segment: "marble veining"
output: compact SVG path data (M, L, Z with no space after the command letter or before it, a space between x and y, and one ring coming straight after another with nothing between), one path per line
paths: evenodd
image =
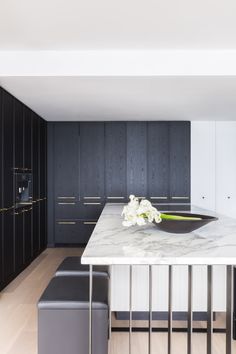
M229 218L200 208L191 207L192 212L216 216L220 219L211 223L199 229L187 234L173 234L164 232L157 229L154 224L150 224L140 227L136 226L128 228L122 225L122 218L121 214L124 204L115 204L109 203L106 204L94 230L82 256L82 263L87 264L107 264L111 265L116 264L199 264L236 264L236 219Z

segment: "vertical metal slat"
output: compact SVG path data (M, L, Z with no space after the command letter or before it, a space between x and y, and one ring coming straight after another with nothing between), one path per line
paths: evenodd
M132 352L132 266L130 266L129 269L129 284L130 282L129 291L129 354L133 353Z
M213 325L212 306L212 267L213 266L209 265L207 267L207 354L212 354L212 343Z
M190 354L192 353L192 322L193 318L192 313L192 275L192 265L189 265L188 268L188 322L188 326L187 345L187 353Z
M227 268L227 272L226 297L226 352L227 354L231 354L232 352L232 335L233 319L232 314L233 308L232 303L233 295L232 297L233 289L233 284L232 279L233 273L232 266L228 264Z
M110 266L109 270L108 287L108 294L109 300L108 298L109 304L109 339L111 339L111 335L112 319L111 302L111 280L112 266Z
M168 298L168 354L171 354L172 348L172 274L173 270L171 264L169 267L169 281Z
M151 354L152 352L152 267L150 264L149 269L149 332L148 349L148 353Z
M93 287L93 267L91 264L89 267L89 354L92 354L92 305Z

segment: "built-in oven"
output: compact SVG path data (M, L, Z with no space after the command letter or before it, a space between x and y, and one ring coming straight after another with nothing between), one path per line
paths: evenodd
M18 172L16 173L15 174L15 207L17 208L26 206L32 204L32 173Z

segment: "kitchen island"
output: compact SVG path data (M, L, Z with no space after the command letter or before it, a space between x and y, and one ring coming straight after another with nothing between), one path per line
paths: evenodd
M171 353L172 316L174 297L173 298L174 267L181 266L187 266L188 285L187 300L188 342L188 353L191 353L192 341L193 290L194 266L205 266L207 277L207 292L206 296L207 314L207 353L212 353L212 345L213 289L213 265L227 266L226 279L226 309L227 313L226 326L226 353L231 354L232 330L232 267L236 262L236 220L219 215L219 220L211 223L193 232L186 234L171 234L160 231L152 224L140 227L123 228L121 213L123 204L106 204L82 257L82 263L90 265L90 284L92 293L92 266L100 264L113 266L124 265L129 266L129 302L130 336L133 305L133 267L138 266L148 266L148 279L147 283L148 289L149 331L149 352L151 352L151 346L153 302L153 290L154 284L153 273L155 266L167 267L167 276L168 288L167 294L168 316L168 353ZM192 212L217 216L211 212L192 207Z

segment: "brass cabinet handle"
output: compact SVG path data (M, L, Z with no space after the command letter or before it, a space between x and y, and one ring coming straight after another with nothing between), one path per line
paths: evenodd
M83 205L101 205L101 203L99 202L85 202L87 203L83 203Z
M125 197L114 197L108 196L107 199L125 199Z
M166 200L169 198L165 196L160 196L158 197L150 197L150 199L155 200L157 199Z
M22 212L28 212L32 210L32 208L28 208L30 209L26 209Z
M59 202L56 204L61 205L74 205L77 203L73 202Z
M97 222L89 221L87 221L82 223L85 225L96 225Z
M57 197L57 199L75 199L75 197L73 196L61 196ZM46 199L46 198L45 197L45 199Z
M2 208L1 210L0 208L0 212L3 212L7 210L6 208Z
M82 198L88 200L91 199L101 199L101 197L97 196L85 196Z
M60 225L74 225L77 223L75 222L74 222L70 221L72 222L68 221L58 221L60 222L56 222Z
M186 200L190 198L187 196L173 196L175 197L171 197L171 199L185 199Z
M32 201L30 202L20 202L17 204L22 205L30 205L34 202Z

